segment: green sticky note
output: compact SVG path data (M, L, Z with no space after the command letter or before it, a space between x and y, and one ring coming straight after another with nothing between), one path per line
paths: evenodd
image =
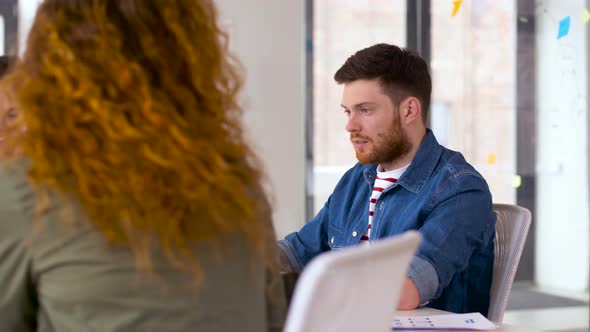
M515 188L519 188L522 184L522 180L521 176L517 175L514 175L512 178L512 186Z

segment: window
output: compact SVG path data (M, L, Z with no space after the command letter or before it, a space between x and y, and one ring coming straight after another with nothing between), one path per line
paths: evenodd
M340 107L341 89L333 80L333 75L349 56L361 49L379 42L384 42L405 46L406 6L405 1L399 0L337 0L315 0L313 4L313 59L313 144L314 214L322 207L339 179L345 171L356 163L354 151L349 140L349 135L344 128L346 119Z

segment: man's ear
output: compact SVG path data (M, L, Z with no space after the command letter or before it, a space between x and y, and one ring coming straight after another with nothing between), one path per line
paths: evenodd
M412 123L416 121L422 121L422 112L420 100L415 97L410 96L403 100L400 104L400 119L402 123L407 125Z

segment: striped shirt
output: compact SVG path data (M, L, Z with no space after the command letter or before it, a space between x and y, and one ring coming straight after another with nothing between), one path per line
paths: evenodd
M364 233L361 237L361 243L368 243L371 238L371 230L373 223L373 217L377 202L381 195L383 191L387 189L397 182L397 180L404 172L409 166L409 164L401 168L385 172L386 171L380 171L381 166L379 166L377 170L377 174L371 195L370 199L369 204L368 227Z

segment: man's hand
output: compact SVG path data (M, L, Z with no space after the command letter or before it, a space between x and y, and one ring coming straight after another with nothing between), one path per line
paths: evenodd
M402 285L400 293L400 297L398 305L398 309L403 310L411 310L415 309L419 306L420 302L420 297L419 292L414 282L410 278L406 277Z

